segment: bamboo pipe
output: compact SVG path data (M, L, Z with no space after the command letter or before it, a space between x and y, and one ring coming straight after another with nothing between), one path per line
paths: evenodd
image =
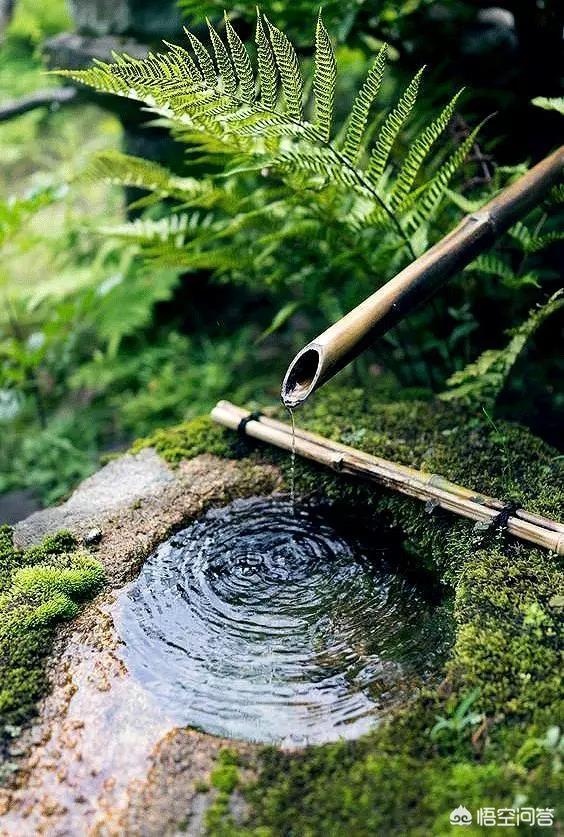
M374 481L388 488L418 499L431 502L451 512L479 522L492 523L505 506L501 501L487 497L451 482L442 477L416 470L400 464L374 456L306 431L298 430L293 437L291 426L283 422L261 416L247 421L244 428L246 434L258 440L298 454L338 472ZM564 556L564 524L518 508L509 515L506 526L509 533L521 539L547 548ZM212 411L212 418L221 425L235 430L239 428L242 420L249 418L246 411L226 401L220 401Z
M333 377L379 336L395 325L420 303L430 297L455 274L491 245L498 237L542 200L549 189L561 176L564 165L564 146L561 146L476 212L465 217L455 229L364 301L303 348L290 364L282 384L281 395L284 405L292 409L301 405L313 391Z

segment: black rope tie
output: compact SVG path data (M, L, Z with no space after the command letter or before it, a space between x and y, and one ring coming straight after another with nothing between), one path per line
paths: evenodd
M252 449L256 443L256 441L247 435L246 430L247 424L252 421L259 420L263 414L259 411L254 411L241 419L237 427L237 442L235 446L235 455L239 458L243 458L249 454L250 449Z
M263 414L261 411L254 411L241 419L237 427L237 433L242 437L247 437L246 428L247 424L251 421L258 421Z
M508 501L494 518L486 524L476 524L476 527L483 531L483 535L478 542L478 547L483 548L487 546L497 534L502 533L506 531L509 518L516 512L519 507L518 503L514 501Z
M515 513L519 506L515 501L508 501L496 516L492 519L491 524L492 529L501 529L506 528L510 517Z

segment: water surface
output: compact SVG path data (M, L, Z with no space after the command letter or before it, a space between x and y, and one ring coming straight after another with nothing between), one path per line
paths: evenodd
M296 745L355 737L373 727L383 713L412 690L414 677L427 675L436 665L440 642L434 620L434 607L426 590L397 571L405 558L375 534L369 547L344 536L315 511L279 498L240 500L222 509L213 511L160 546L123 594L117 617L127 667L177 723L233 738Z

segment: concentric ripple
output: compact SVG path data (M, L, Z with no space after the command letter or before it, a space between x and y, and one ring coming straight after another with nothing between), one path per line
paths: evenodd
M376 546L372 555L344 539L325 520L310 510L292 507L286 500L269 498L240 501L210 513L160 546L122 597L117 620L127 667L177 723L232 738L297 745L354 737L371 728L386 709L397 700L415 674L425 674L433 667L437 649L436 633L423 627L433 624L433 610L424 593L413 582L392 571Z

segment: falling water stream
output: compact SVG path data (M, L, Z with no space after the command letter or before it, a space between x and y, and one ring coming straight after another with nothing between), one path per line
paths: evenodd
M285 406L289 414L291 422L292 436L291 461L290 480L291 500L293 509L295 506L295 477L296 455L296 437L295 416L294 411L290 406Z
M436 606L425 587L393 569L405 558L386 536L372 538L369 547L345 535L316 510L283 498L260 498L241 501L211 512L161 545L145 564L139 577L126 588L116 610L127 668L175 722L232 738L295 745L355 737L373 727L383 713L413 690L413 680L436 670L440 644L437 631Z

